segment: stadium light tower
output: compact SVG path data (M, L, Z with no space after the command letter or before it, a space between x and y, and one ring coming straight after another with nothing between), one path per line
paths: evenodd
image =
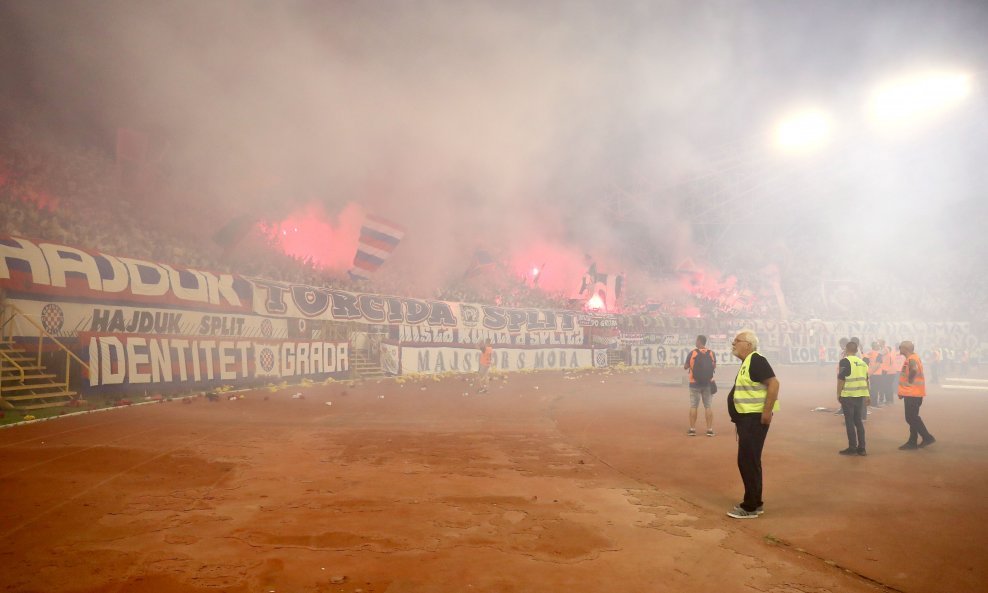
M824 145L831 137L833 126L831 116L819 109L805 109L791 113L778 122L774 129L774 143L777 148L786 152L802 152L816 149Z
M884 83L873 91L868 104L869 116L874 123L882 127L907 126L919 123L944 111L963 101L971 93L972 87L971 76L962 73L952 72L932 72L901 78Z

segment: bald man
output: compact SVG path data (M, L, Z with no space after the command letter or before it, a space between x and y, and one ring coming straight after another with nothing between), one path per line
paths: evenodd
M929 432L919 414L919 410L926 396L925 381L923 366L919 356L915 352L914 344L910 341L902 341L899 347L900 354L905 357L899 376L898 398L904 402L905 418L910 430L909 440L898 448L902 450L913 450L926 447L937 441ZM921 435L923 441L917 441Z

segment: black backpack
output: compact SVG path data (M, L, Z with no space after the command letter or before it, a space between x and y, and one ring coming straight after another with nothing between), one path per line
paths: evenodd
M704 385L709 384L713 377L714 373L714 362L712 350L702 351L697 348L693 362L692 369L693 382L699 385Z

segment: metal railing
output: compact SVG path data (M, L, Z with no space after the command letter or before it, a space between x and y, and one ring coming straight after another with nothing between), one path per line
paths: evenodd
M375 364L380 363L380 349L382 340L386 338L387 334L380 332L356 331L350 333L349 340L350 354L353 359L361 359Z
M22 319L37 330L38 335L37 358L33 360L35 368L46 368L42 361L45 344L45 340L50 340L57 348L65 353L65 364L64 383L53 382L52 385L62 387L68 392L71 381L72 360L76 361L86 371L90 366L54 336L44 329L41 323L11 304L4 304L0 310L0 340L13 342L14 335L21 335L16 328L18 321ZM0 350L0 365L9 366L17 371L16 379L23 381L27 375L25 365L11 357L8 352ZM3 376L0 372L0 397L3 393Z

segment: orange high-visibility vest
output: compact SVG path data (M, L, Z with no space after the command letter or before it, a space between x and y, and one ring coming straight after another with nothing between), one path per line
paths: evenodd
M480 355L479 362L480 366L484 366L488 367L491 365L491 361L493 352L493 347L488 345L483 348Z
M925 384L925 380L922 363L918 355L913 353L906 358L899 376L899 386L898 393L901 396L916 397L923 397L926 395ZM915 360L917 371L912 384L908 384L909 376L909 362Z
M879 354L877 350L873 349L865 354L865 358L867 358L868 362L868 375L875 375L879 374L880 370L880 366L877 360Z
M881 373L890 375L895 373L894 358L893 353L890 347L886 346L882 351L883 360L880 367Z

